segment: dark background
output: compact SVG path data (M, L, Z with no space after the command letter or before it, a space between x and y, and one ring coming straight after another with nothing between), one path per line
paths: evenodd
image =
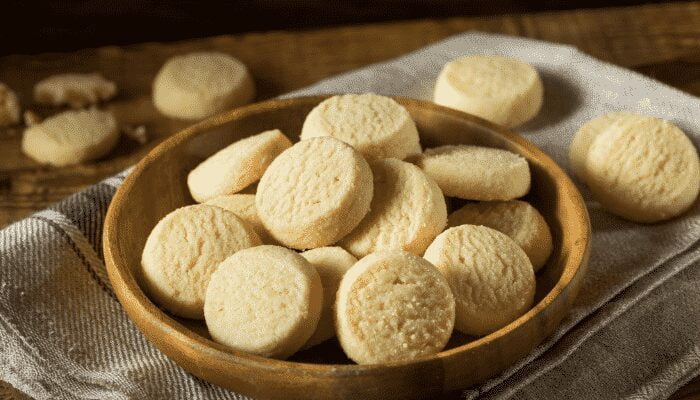
M183 0L170 1L108 0L78 1L36 1L0 0L0 54L33 53L52 51L64 51L104 45L118 45L150 41L167 41L231 33L285 29L305 29L342 24L351 24L408 19L470 15L488 15L508 13L631 5L655 1L623 0L520 1L510 0L361 0L341 1L305 0L288 1L280 0L245 0L228 2Z

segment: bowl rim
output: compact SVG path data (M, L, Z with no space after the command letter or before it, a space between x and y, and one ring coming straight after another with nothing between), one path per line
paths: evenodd
M117 216L121 211L123 200L144 170L156 161L161 154L196 136L206 130L210 130L234 120L294 105L300 102L317 104L333 94L317 96L306 96L267 100L247 105L209 118L194 124L176 133L153 148L135 166L117 189L111 201L105 217L103 231L103 251L108 275L114 291L124 310L140 331L149 337L133 313L156 320L159 333L167 336L198 353L225 363L235 363L248 367L283 373L292 368L298 373L319 377L355 377L437 360L448 359L491 342L515 330L547 309L561 293L566 290L578 273L583 273L590 248L591 229L589 216L581 194L564 170L539 148L512 130L475 116L427 101L395 96L390 96L401 104L438 112L469 121L493 132L516 144L520 150L532 157L536 157L552 173L573 199L575 208L579 210L576 223L581 226L581 238L576 241L583 251L573 252L562 269L561 275L554 285L540 301L514 321L492 333L456 347L416 359L376 364L324 364L273 359L246 353L232 349L201 336L159 308L148 298L139 285L136 276L116 253L120 250L112 244L118 242L116 235ZM128 308L124 303L128 303L136 309Z

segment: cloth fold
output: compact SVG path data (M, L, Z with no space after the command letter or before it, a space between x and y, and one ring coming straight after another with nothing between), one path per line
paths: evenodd
M113 293L104 268L100 243L103 218L109 202L126 172L91 187L0 231L0 378L36 399L60 398L141 399L148 398L241 399L245 397L204 382L186 373L146 341L122 310ZM594 233L588 275L572 310L550 338L498 377L450 396L455 398L516 399L597 399L614 398L647 399L665 398L700 372L700 205L696 205L682 216L660 224L644 225L624 221L603 211L583 185L579 185L587 204ZM576 130L586 121L605 113L623 110L653 115L672 121L687 133L697 148L700 144L699 99L633 72L599 61L570 47L521 38L468 31L399 58L334 77L284 97L316 94L372 91L381 94L430 99L435 78L446 61L465 54L496 54L519 58L535 66L544 80L545 98L541 113L518 130L566 168L568 146Z

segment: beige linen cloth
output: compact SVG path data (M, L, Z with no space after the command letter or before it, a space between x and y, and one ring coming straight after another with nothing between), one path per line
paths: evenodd
M102 221L110 200L125 174L117 175L0 231L0 378L36 399L244 399L241 395L222 389L191 376L154 348L129 320L114 296L105 272L100 245ZM518 399L664 399L700 372L700 206L696 206L681 217L660 224L642 225L621 220L601 210L583 185L579 185L588 205L594 234L589 271L576 303L556 332L529 355L498 377L447 397L451 398ZM567 169L567 149L575 130L587 120L608 112L626 110L667 118L683 129L698 147L700 140L700 100L633 72L601 62L570 47L514 37L472 32L461 34L402 57L329 79L287 96L366 91L430 100L434 80L444 62L465 54L497 54L520 58L534 65L544 78L545 100L541 114L518 130Z

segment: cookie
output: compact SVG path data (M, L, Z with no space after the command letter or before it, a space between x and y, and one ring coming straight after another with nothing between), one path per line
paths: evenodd
M227 54L215 52L196 52L173 57L166 61L158 73L153 84L153 101L156 108L163 114L173 118L194 120L204 118L240 106L249 102L253 99L255 92L253 81L245 65L237 59Z
M523 196L529 191L531 183L531 176L527 159L515 153L501 149L467 145L447 145L428 149L421 155L412 160L418 166L430 177L435 181L446 196L456 197L471 200L509 200Z
M214 154L201 163L188 174L187 183L192 197L199 202L203 202L218 196L237 193L251 184L258 181L272 161L283 151L292 145L289 139L279 130L269 130L235 142Z
M66 111L46 119L42 122L31 126L25 130L22 140L22 151L28 156L38 162L58 166L64 166L81 163L99 158L108 153L116 144L119 138L119 131L116 120L110 112L92 109L84 110Z
M311 336L315 330L321 313L323 290L319 275L311 264L295 252L281 247L265 245L242 250L223 261L212 275L206 294L204 313L207 327L213 339L234 349L263 356L284 359L296 352Z
M221 208L207 205L191 205L174 210L158 222L149 235L142 254L141 265L141 279L151 299L168 311L175 315L187 318L202 319L205 293L211 274L223 260L240 250L262 244L253 229L234 214Z
M586 182L594 196L606 210L632 221L647 223L662 221L676 216L684 212L694 203L700 189L700 164L697 151L693 144L681 130L669 122L655 117L644 117L631 124L616 125L600 133L590 146L586 160Z
M357 261L355 257L340 247L322 247L303 252L301 255L314 266L319 274L323 288L323 306L320 319L315 332L303 347L309 348L325 341L335 336L334 309L336 293L342 278L345 274Z
M569 149L569 165L573 173L581 179L585 180L585 164L589 149L596 137L602 132L608 129L621 129L616 126L626 126L646 117L628 112L614 112L596 118L587 122L576 132Z
M394 159L385 159L372 162L371 166L374 177L374 197L370 206L370 211L358 226L340 241L341 246L359 258L378 250L401 249L420 256L434 238L442 231L446 224L447 214L444 197L437 184L418 168L412 164Z
M225 195L216 197L207 201L204 204L220 207L234 213L249 225L254 230L261 240L263 244L276 244L276 243L260 220L255 205L255 194L235 194L231 195Z
M531 65L516 59L492 55L476 55L457 58L447 63L441 71L437 79L434 94L435 103L472 114L501 125L512 127L518 126L531 119L539 112L543 99L543 85L538 73Z
M402 159L421 152L418 133L415 124L407 110L391 98L370 93L364 94L350 94L334 96L323 101L310 112L304 122L301 134L302 139L323 136L330 136L348 143L369 159L393 158Z
M337 294L336 311L337 334L342 348L348 357L359 364L369 364L409 360L437 353L443 349L452 334L455 318L455 301L447 281L436 268L424 259L407 252L399 250L373 253L357 262L343 277Z
M337 139L329 137L319 137L300 141L277 157L265 172L258 185L256 196L256 205L260 219L274 238L288 247L299 249L306 249L326 246L336 242L356 227L367 213L373 196L372 171L362 155L345 143Z
M525 313L533 303L535 291L535 278L532 265L524 251L513 240L503 233L484 226L462 225L445 230L426 250L424 257L438 268L446 276L456 300L456 317L455 328L468 335L480 336L489 334L505 326Z
M117 87L114 82L106 79L101 75L97 73L82 74L74 73L61 74L53 75L38 82L34 87L34 99L39 104L51 106L56 106L67 105L73 108L82 108L112 99L117 94Z
M545 264L552 251L552 238L550 230L543 216L532 206L526 202L518 200L507 201L470 203L455 211L448 216L448 227L454 227L465 224L480 225L495 229L507 235L517 243L526 253L536 272Z
M0 84L0 127L14 125L19 123L21 110L18 98L15 92L1 82Z

